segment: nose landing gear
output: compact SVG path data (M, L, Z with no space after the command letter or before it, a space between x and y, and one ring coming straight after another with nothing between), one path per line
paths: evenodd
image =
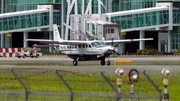
M105 60L101 60L101 65L104 66L105 64Z
M110 61L108 60L107 62L107 66L110 66Z

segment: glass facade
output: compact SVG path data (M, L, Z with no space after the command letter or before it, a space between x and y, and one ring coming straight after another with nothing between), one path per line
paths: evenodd
M159 0L121 0L121 6L120 7L121 11L129 10L140 9L154 7L156 6L156 2Z
M174 8L173 13L173 24L180 24L180 10L175 10Z
M132 28L143 27L152 26L164 24L168 24L169 22L169 12L167 11L158 11L154 12L144 13L129 15L114 17L111 18L111 21L115 23L120 24L122 29L127 29Z
M0 18L0 31L4 31L17 29L28 28L33 27L44 26L49 25L49 13L36 13L38 14L33 14L25 15L17 16L2 18ZM54 23L60 24L60 12L54 12L54 22L53 20L54 24L56 24Z
M41 3L53 3L53 0L4 0L4 13L12 12L23 11L37 9L37 5ZM61 3L61 0L55 0L55 3Z
M180 28L178 27L174 27L172 31L171 32L170 36L171 38L171 43L170 41L171 45L171 49L180 49Z

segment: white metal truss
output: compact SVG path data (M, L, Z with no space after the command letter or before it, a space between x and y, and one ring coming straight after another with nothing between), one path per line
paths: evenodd
M66 1L68 5L67 11L67 15L66 22L63 22L64 20L62 16L62 23L65 27L65 38L64 39L68 40L69 29L73 27L70 27L70 22L69 24L70 20L69 22L70 14L72 14L72 10L74 9L75 10L74 13L76 16L78 13L78 0L66 0ZM84 5L85 1L83 0L82 1L82 13L80 14L86 14L84 15L88 14L92 14L92 1L94 0L89 0L87 7L85 9L85 3ZM107 10L106 7L101 0L98 0L98 14L99 14L103 13L101 11L101 7L102 7L106 10ZM62 8L64 8L64 0L62 0ZM64 33L63 30L63 25L62 28L62 34ZM64 11L63 13L62 11L62 15L64 15ZM64 35L62 35L62 39L63 37ZM63 9L61 10L63 11Z

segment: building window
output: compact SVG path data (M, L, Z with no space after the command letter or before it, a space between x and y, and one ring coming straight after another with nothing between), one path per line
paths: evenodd
M114 33L114 29L111 29L111 33Z

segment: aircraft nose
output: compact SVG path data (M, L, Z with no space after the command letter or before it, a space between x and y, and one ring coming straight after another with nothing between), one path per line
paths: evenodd
M110 47L110 50L114 50L114 47Z

